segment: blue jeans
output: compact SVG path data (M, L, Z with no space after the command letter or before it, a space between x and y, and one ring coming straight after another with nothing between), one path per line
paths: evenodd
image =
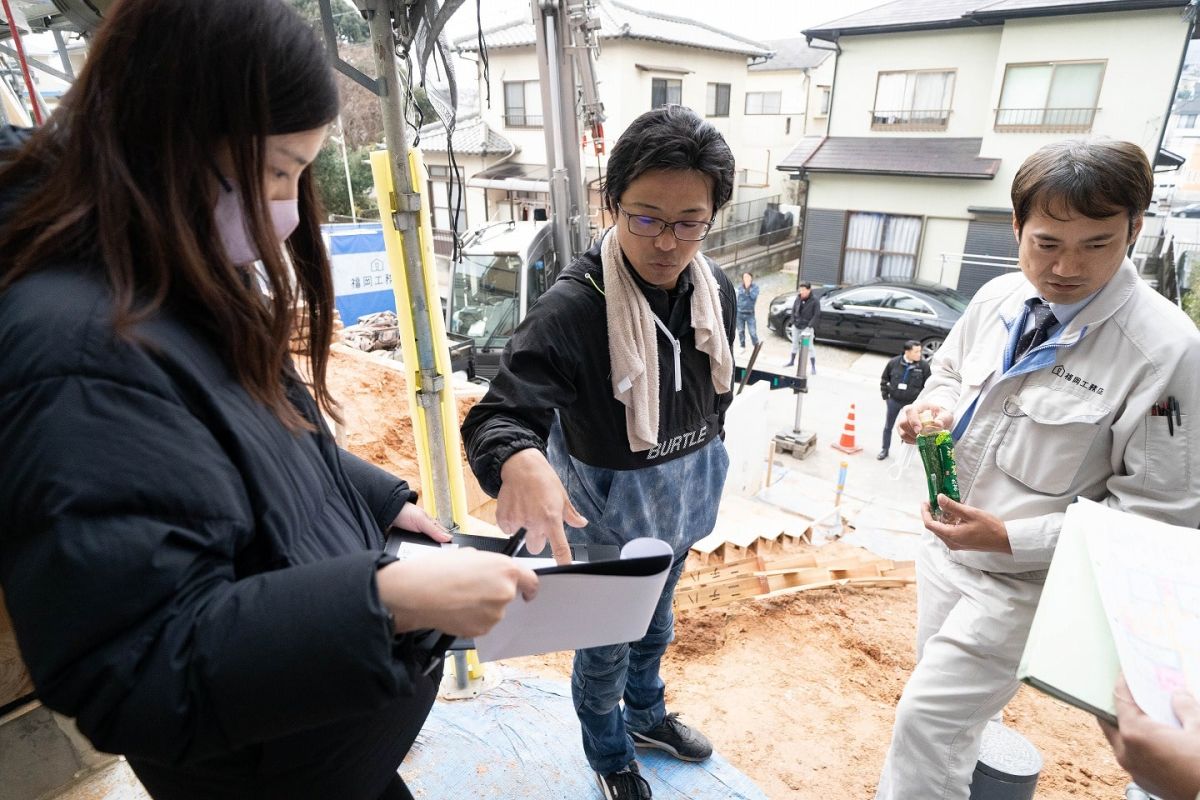
M635 758L634 744L627 731L648 731L661 723L665 716L664 683L659 674L661 659L674 637L673 592L684 565L684 560L676 558L645 636L637 642L578 650L575 655L571 682L574 705L581 724L584 751L592 768L602 774L617 771ZM624 699L623 713L619 703Z
M712 531L729 462L723 443L717 437L702 449L667 463L636 470L609 470L586 465L568 454L557 422L549 437L548 456L559 475L575 508L590 521L584 529L568 528L568 537L573 541L621 546L635 537L653 537L670 543L676 557L645 637L635 642L576 651L572 676L572 695L581 726L584 752L592 769L603 774L619 770L636 757L629 730L643 732L660 724L665 716L664 685L659 673L661 659L674 634L673 593L691 545Z
M736 330L740 347L745 347L746 332L748 331L753 345L757 345L759 341L757 334L755 312L742 312L738 311L736 317Z

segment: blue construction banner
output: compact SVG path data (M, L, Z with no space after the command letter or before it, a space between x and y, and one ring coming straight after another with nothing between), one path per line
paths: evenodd
M360 317L385 310L396 311L391 275L388 265L381 224L377 222L353 224L335 224L322 226L322 236L329 251L332 267L335 303L345 326L355 325Z

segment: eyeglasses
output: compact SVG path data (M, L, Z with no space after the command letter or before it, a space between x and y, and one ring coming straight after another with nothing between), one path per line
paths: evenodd
M645 237L657 237L670 227L675 238L680 241L701 241L706 237L711 227L711 223L692 221L682 221L670 222L651 216L630 214L618 204L618 210L626 215L628 231L635 235Z

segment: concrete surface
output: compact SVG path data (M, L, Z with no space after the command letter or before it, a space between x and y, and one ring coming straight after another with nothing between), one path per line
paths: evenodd
M810 374L808 394L797 395L785 389L770 391L765 408L772 432L793 431L797 397L801 398L801 429L817 435L816 449L803 460L778 452L772 470L772 488L760 497L800 513L806 508L818 511L834 503L840 462L847 462L847 480L841 502L847 516L858 529L850 540L886 557L910 559L921 530L919 505L926 493L923 469L915 453L906 465L900 466L907 448L894 436L889 459L877 461L887 407L879 394L879 379L889 356L818 343L816 350L816 374ZM795 289L796 275L794 262L786 270L762 277L756 315L761 348L754 369L795 375L795 368L783 367L790 355L791 343L770 331L765 323L768 304L775 296ZM830 446L841 438L851 404L855 404L856 445L864 449L855 455L846 455ZM734 341L735 362L745 366L753 349L740 349Z

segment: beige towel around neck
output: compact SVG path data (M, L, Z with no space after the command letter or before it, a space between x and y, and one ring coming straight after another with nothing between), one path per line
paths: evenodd
M610 357L610 377L615 398L626 406L627 437L631 451L638 452L653 448L659 440L659 398L660 376L655 315L627 267L614 229L610 229L602 239L601 251ZM703 256L698 253L687 268L694 288L690 300L691 319L697 349L709 356L713 388L718 393L728 392L732 386L733 355L724 330L722 310L717 282Z

